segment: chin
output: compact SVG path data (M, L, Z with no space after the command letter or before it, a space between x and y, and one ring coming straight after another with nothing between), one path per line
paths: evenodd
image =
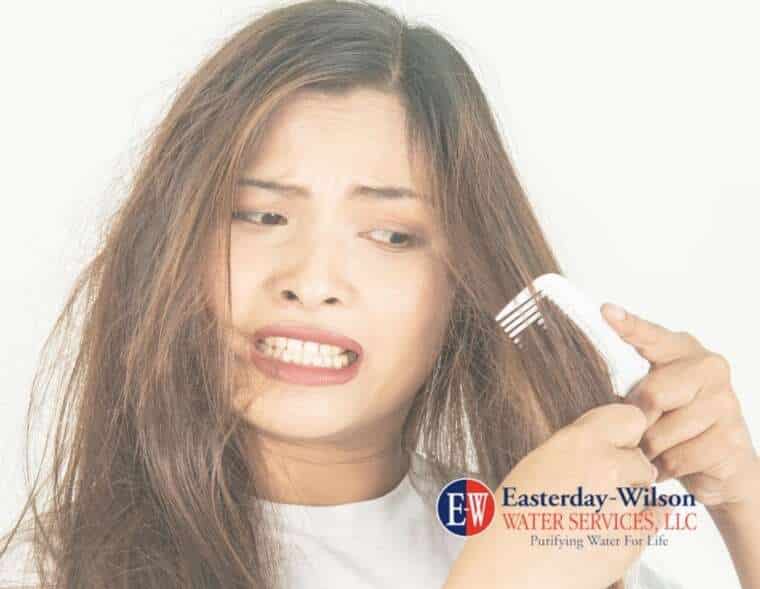
M244 419L255 429L265 435L284 440L302 440L339 439L347 435L356 425L360 407L336 402L336 390L329 395L312 390L288 390L284 390L262 393L256 399L235 403L238 410L243 412ZM344 390L341 398L346 399Z

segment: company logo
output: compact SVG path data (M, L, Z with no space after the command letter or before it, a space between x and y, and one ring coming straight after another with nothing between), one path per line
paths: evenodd
M479 480L471 478L461 478L448 483L439 494L437 502L437 511L439 520L448 531L459 536L471 536L479 533L486 529L493 519L495 511L495 502L493 494L487 486Z

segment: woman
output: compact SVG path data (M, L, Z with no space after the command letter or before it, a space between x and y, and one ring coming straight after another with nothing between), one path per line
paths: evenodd
M68 366L55 442L50 507L42 514L34 501L30 544L39 560L35 578L58 587L191 587L442 586L494 586L512 579L516 586L556 587L555 574L569 587L622 586L622 577L635 569L642 587L665 586L635 562L638 550L609 555L569 554L555 567L543 567L544 552L515 550L514 559L505 558L503 534L460 543L431 519L430 499L448 480L473 472L493 489L504 481L561 486L569 449L588 447L581 459L596 465L607 447L625 473L645 484L654 478L642 450L614 453L599 422L627 431L635 447L656 407L617 404L604 366L581 333L546 305L547 332L519 353L494 323L492 315L537 275L561 271L508 160L487 102L466 62L440 34L426 27L409 27L396 15L370 4L317 0L270 11L240 31L202 65L179 94L151 141L128 198L112 221L99 253L83 272L47 344L51 355L35 381L36 391L59 366ZM757 462L744 427L731 430L739 445L713 444L757 478ZM726 535L740 573L751 580L743 531ZM717 495L715 509L732 502L724 519L753 508L749 494Z

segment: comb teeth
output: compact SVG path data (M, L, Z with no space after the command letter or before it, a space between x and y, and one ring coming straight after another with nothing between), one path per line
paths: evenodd
M634 348L619 336L601 315L599 301L578 289L563 276L555 273L547 273L534 279L531 285L525 287L494 317L516 346L521 349L519 334L534 323L546 330L543 318L536 304L541 299L548 298L568 320L583 332L606 362L616 393L624 397L639 380L648 374L651 365Z
M496 320L510 338L515 344L519 344L520 338L518 337L521 332L534 323L546 329L545 322L537 305L537 301L545 297L544 291L539 290L534 296L526 289L517 296L496 315Z

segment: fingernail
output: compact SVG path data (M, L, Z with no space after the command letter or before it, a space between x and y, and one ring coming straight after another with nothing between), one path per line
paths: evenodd
M607 315L613 319L621 321L626 318L626 313L624 309L617 305L611 303L607 303L606 307L607 307Z

